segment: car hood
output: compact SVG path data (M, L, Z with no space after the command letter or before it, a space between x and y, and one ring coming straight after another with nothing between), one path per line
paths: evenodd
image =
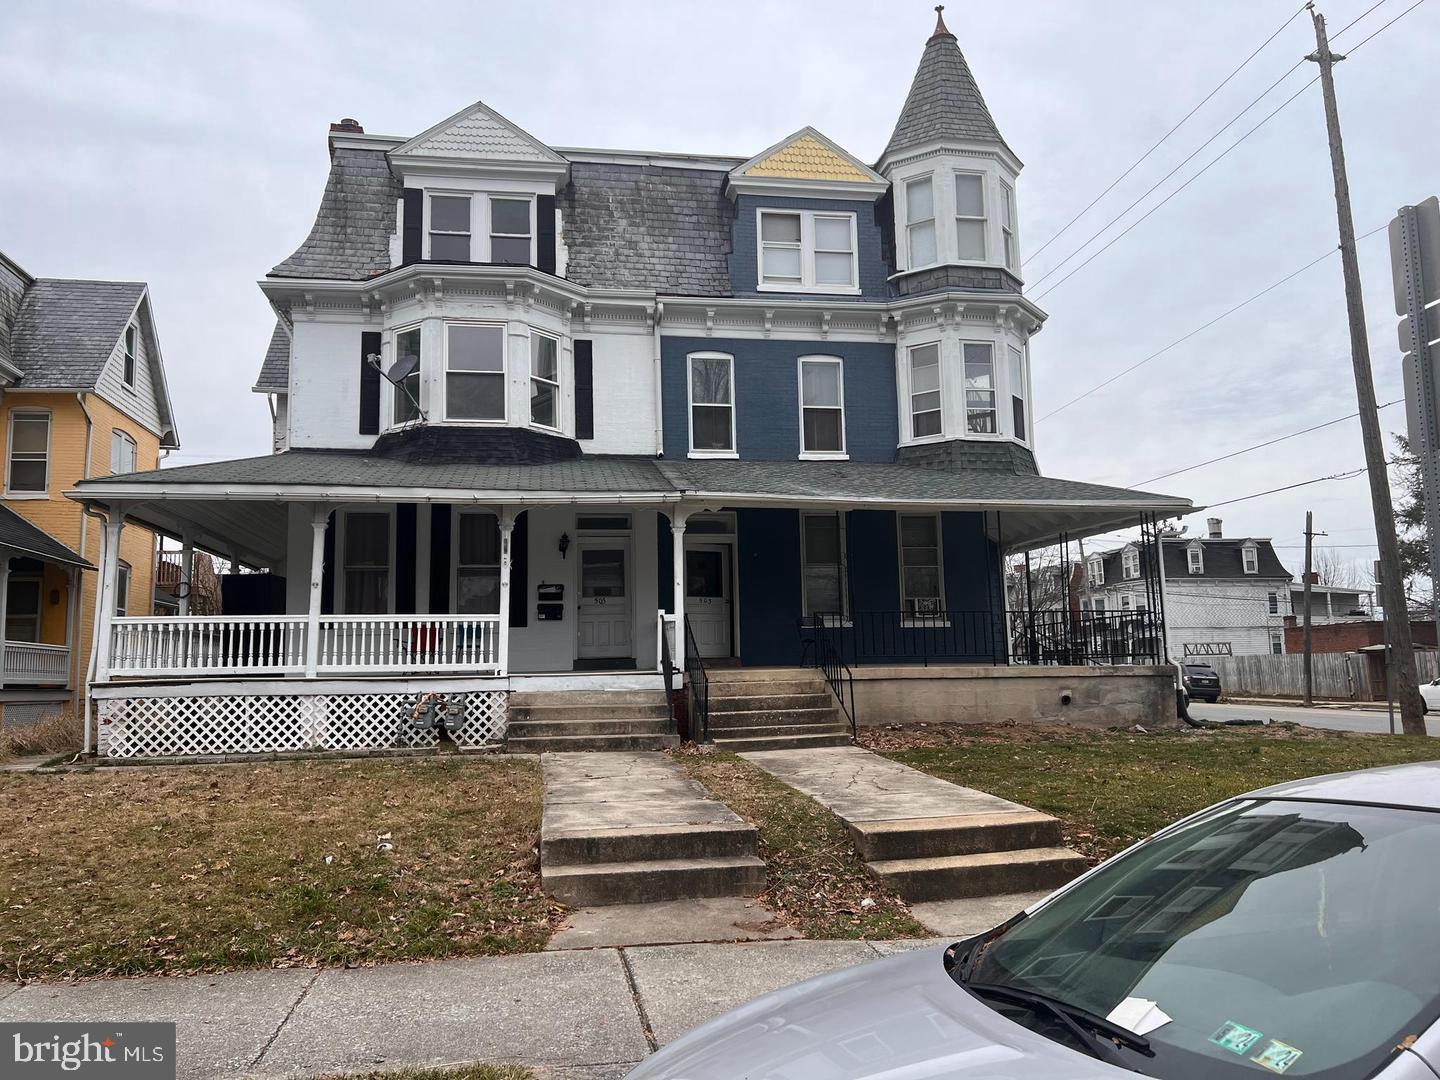
M990 1080L1108 1080L1133 1075L1055 1043L999 1015L956 985L944 969L943 948L927 948L818 977L760 998L695 1029L639 1065L626 1080L879 1080L983 1077Z

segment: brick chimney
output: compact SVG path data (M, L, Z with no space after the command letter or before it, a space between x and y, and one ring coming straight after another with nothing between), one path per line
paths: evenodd
M329 126L328 147L330 156L333 160L335 136L339 135L354 134L364 134L364 129L355 118L344 118L338 122L332 122Z
M1207 519L1208 539L1221 539L1223 535L1222 530L1222 519L1213 517Z

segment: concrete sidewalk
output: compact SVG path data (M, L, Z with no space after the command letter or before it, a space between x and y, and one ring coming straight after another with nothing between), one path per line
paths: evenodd
M641 1058L688 1030L752 998L807 978L911 948L948 944L949 938L925 942L877 942L800 940L607 948L349 969L254 971L195 977L96 981L74 984L0 985L0 1020L177 1021L179 1075L187 1079L304 1076L465 1062L527 1064L542 1076L578 1080L622 1077Z

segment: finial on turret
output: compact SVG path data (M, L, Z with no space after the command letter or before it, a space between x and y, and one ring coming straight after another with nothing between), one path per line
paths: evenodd
M943 16L944 4L938 4L935 8L937 15L937 21L935 29L932 35L932 39L943 36L953 36L944 23Z

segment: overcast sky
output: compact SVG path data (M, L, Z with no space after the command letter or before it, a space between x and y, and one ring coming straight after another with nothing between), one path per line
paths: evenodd
M548 143L750 155L809 123L868 161L881 153L935 19L929 3L440 3L7 0L0 44L0 247L35 275L148 280L183 442L173 464L266 452L269 422L263 398L249 392L274 320L254 282L295 248L309 230L327 172L327 123L353 115L371 132L411 136L479 98ZM1011 0L1003 4L954 3L946 14L1005 138L1026 164L1019 187L1020 239L1028 257L1295 12L1293 0L1222 0L1199 6L1136 0ZM1105 254L1039 300L1051 317L1032 347L1038 414L1042 416L1336 246L1336 226L1319 86L1313 86ZM1339 261L1333 256L1246 308L1038 426L1038 457L1046 474L1127 486L1355 410ZM1433 117L1440 91L1440 3L1423 3L1337 69L1357 231L1367 232L1440 187ZM1304 13L1112 194L1024 268L1037 298L1104 242L1231 144L1315 74L1303 65L1132 215L1050 277L1041 278L1315 47ZM1374 558L1367 484L1360 476L1220 508L1228 535L1272 536L1296 576L1305 508L1347 557ZM1357 420L1148 486L1209 504L1361 466ZM1360 243L1379 401L1401 396L1385 233ZM1387 0L1335 43L1342 52L1414 2ZM1324 0L1332 36L1373 0ZM1385 431L1403 430L1402 406L1381 412Z

